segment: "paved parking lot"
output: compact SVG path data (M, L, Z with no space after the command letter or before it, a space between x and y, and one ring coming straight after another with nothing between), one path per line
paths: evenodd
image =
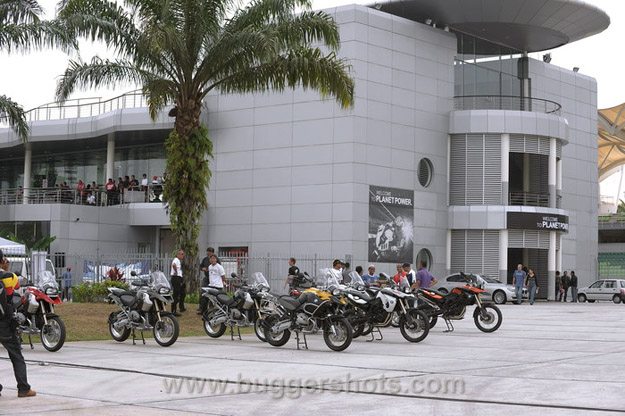
M539 303L535 305L505 305L503 326L493 334L480 333L470 319L457 322L455 333L444 333L440 322L421 344L410 344L393 328L383 329L384 341L367 342L359 338L343 353L334 353L326 347L321 336L309 336L309 351L296 351L294 338L282 349L259 342L252 334L234 342L228 336L215 340L206 337L182 338L171 348L162 348L150 339L146 345L108 341L68 343L58 353L48 353L39 344L34 351L25 349L30 381L39 396L31 399L17 399L10 364L3 353L0 362L0 380L5 387L0 402L0 414L97 415L143 414L160 415L204 414L215 415L354 414L366 415L419 414L483 415L487 414L600 415L625 413L625 381L623 377L625 346L625 306L608 303L582 304Z

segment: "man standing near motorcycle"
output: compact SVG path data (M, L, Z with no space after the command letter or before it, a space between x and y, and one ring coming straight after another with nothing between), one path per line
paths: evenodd
M15 274L8 272L9 264L8 259L4 258L0 249L0 306L2 311L0 311L0 343L7 351L13 367L18 389L18 397L20 398L36 396L36 392L32 390L27 380L27 373L25 361L21 351L21 346L16 333L16 323L14 319L13 310L11 299L14 289L19 287L18 279ZM2 390L2 385L0 385L0 393Z
M177 311L177 307L179 304L181 313L185 311L184 302L185 290L181 262L184 258L185 254L183 250L179 249L176 256L172 261L170 273L173 292L172 314L175 316L181 316Z
M209 286L215 288L223 289L224 287L225 272L224 267L217 263L217 256L214 254L210 256L210 264L208 268L209 282Z
M426 266L425 261L419 259L418 265L418 269L415 282L414 283L414 289L424 288L425 289L429 288L433 286L438 282L436 278L427 270Z
M523 268L523 264L518 264L517 269L513 274L513 280L515 287L516 304L522 304L522 297L523 289L527 275Z

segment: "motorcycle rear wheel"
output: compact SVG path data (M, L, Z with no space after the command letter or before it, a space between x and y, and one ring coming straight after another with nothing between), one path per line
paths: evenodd
M203 326L206 333L209 337L215 338L219 338L224 334L226 330L226 326L224 323L214 326L210 325L210 321L213 317L213 314L205 314L203 318Z
M400 317L400 331L402 335L407 341L417 343L426 338L429 332L429 320L426 314L421 311L414 309L410 309L405 314Z
M484 332L489 333L496 331L501 325L502 321L502 314L500 310L497 306L493 305L482 305L482 311L478 308L475 309L474 316L474 321L477 328Z
M273 333L270 328L279 320L274 316L269 316L271 317L265 318L264 333L266 341L271 345L276 347L280 347L286 344L290 338L291 334L291 331L287 329L281 332L277 333Z
M254 322L254 331L258 339L262 341L263 342L267 342L267 341L262 323L262 320L256 319Z
M66 331L65 326L60 317L51 317L47 319L48 324L41 327L40 336L42 344L46 350L53 352L58 351L64 344L66 337Z
M324 341L329 348L334 351L342 351L349 347L353 338L353 333L352 328L347 319L342 317L338 317L328 322L323 331ZM334 332L332 331L332 327L334 328Z
M154 340L161 346L166 347L173 345L176 341L179 335L179 325L178 321L174 315L170 314L161 313L161 319L155 322L153 329Z
M121 331L116 329L115 328L112 322L111 318L113 318L118 315L114 311L112 314L111 312L111 316L109 319L109 332L111 336L115 341L119 342L123 342L129 338L131 331L129 327L124 327Z

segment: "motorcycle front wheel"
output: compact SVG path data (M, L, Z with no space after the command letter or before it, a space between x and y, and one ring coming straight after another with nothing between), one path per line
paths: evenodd
M502 322L502 314L500 310L497 306L493 305L482 305L481 310L479 307L475 309L473 316L474 316L474 321L477 328L484 332L489 333L496 331L500 326Z
M414 309L409 309L406 313L400 317L400 331L402 335L407 341L417 343L426 338L429 332L429 320L426 314L421 311Z
M109 318L109 332L111 336L115 341L120 342L124 342L129 337L131 332L130 328L126 327L120 330L118 330L114 327L113 322L118 313L112 312Z
M66 336L66 331L65 326L60 317L51 317L47 319L48 323L43 325L40 331L41 342L45 349L51 352L58 351L64 344Z
M175 343L179 335L179 325L178 321L174 315L170 314L161 313L161 319L155 322L153 329L153 333L155 341L161 346L166 347L170 346Z
M342 317L337 317L328 322L324 329L323 336L324 334L324 340L327 346L334 351L342 351L349 347L353 338L353 333L352 328L347 319Z

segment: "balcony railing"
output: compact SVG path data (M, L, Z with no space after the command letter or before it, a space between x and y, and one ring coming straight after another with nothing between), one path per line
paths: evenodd
M135 90L110 99L104 100L100 97L83 98L68 100L63 103L53 102L28 110L25 114L28 122L58 120L64 119L97 116L111 111L123 109L147 107L147 102L140 90ZM0 127L8 127L8 122L6 117L0 114Z
M625 229L625 213L616 213L618 214L602 215L598 216L598 225L600 230L619 229Z
M150 184L146 186L139 186L126 189L122 192L116 191L107 191L103 189L79 191L75 189L51 188L30 188L27 193L21 188L0 190L0 205L31 204L68 204L98 206L107 206L149 202L152 203L159 203L163 202L163 184Z
M520 111L537 112L557 115L561 115L561 105L556 102L548 100L528 97L508 96L484 95L475 95L471 96L458 96L454 97L454 110L505 110Z
M545 207L549 207L549 194L543 194L524 192L509 192L509 205L514 206L524 206Z

